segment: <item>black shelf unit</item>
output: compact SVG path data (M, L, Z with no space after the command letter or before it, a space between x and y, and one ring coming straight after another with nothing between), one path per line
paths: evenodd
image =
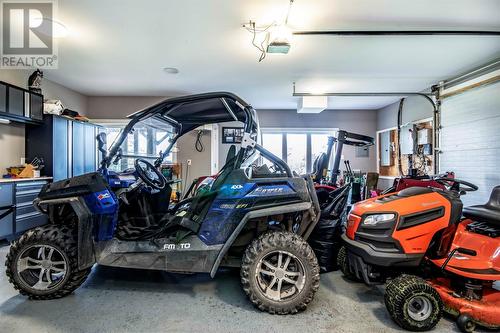
M43 121L43 95L28 90L8 83L0 80L0 118L7 119L14 122L33 124L41 124Z
M39 126L26 125L26 157L28 161L36 157L43 158L45 162L45 167L42 171L42 175L52 177L56 181L95 171L98 163L96 136L102 127L96 124L74 120L67 117L52 115L44 115L43 120L43 125Z

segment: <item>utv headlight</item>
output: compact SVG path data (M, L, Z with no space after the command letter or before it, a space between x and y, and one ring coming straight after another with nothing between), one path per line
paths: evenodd
M365 225L376 225L380 222L383 222L392 220L395 218L395 214L391 213L386 213L384 214L379 214L369 215L364 218L363 223Z

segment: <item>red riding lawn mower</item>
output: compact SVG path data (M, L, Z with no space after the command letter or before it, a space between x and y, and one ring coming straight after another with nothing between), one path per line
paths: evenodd
M444 189L446 188L440 183L434 180L434 178L455 178L454 172L449 172L449 171L437 176L421 175L423 176L413 176L409 175L400 177L395 179L392 186L383 191L382 194L386 194L400 191L407 188L412 187L430 187Z
M338 263L345 276L350 279L361 280L368 284L385 283L387 279L391 279L386 288L385 295L386 308L395 322L404 329L415 331L431 330L440 319L443 311L457 317L457 323L462 332L472 332L477 324L492 329L500 329L500 291L496 281L500 280L500 185L494 188L487 204L464 208L459 195L477 190L477 186L461 180L450 178L433 179L445 188L411 187L398 192L369 199L355 204L349 215L346 234L342 236L345 246L339 252Z

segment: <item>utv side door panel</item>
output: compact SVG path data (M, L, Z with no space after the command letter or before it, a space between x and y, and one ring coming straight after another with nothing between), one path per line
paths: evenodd
M97 243L96 250L97 263L101 265L116 267L161 270L172 272L210 272L217 257L223 245L210 246L205 244L195 235L191 235L176 243L164 238L162 239L139 241L121 241L115 238L111 240Z
M232 172L218 190L218 194L216 198L213 202L207 214L201 223L199 234L200 239L208 245L224 244L233 232L242 222L243 216L251 211L264 209L268 207L280 207L280 202L286 204L306 202L310 202L306 181L301 178L262 178L248 179L241 168Z

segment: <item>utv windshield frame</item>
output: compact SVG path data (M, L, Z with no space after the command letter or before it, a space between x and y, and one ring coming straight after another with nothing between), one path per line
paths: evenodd
M130 121L121 132L101 162L101 167L105 169L109 167L113 159L118 153L128 134L132 132L135 125L139 122L153 117L157 120L167 123L173 127L173 135L168 146L155 162L155 166L159 167L166 156L168 156L178 138L190 131L204 125L233 121L239 121L244 123L244 138L234 166L236 168L240 167L242 162L256 150L263 156L281 167L286 173L288 177L292 177L291 170L284 161L265 149L257 143L260 129L257 115L253 107L237 96L228 92L213 92L165 99L158 103L129 115Z

